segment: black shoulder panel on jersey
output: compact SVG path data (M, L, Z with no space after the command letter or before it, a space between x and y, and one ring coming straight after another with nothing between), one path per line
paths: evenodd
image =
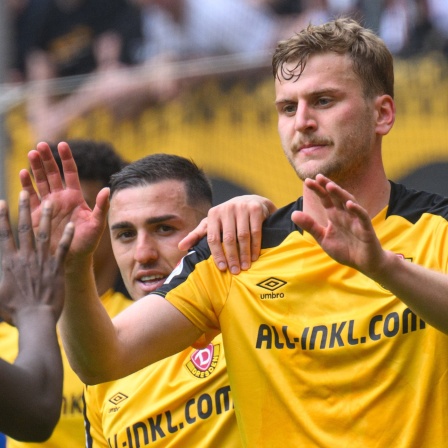
M293 231L298 231L302 232L303 231L292 222L291 217L292 212L297 210L301 211L303 208L303 201L301 196L297 201L279 209L266 220L263 225L262 242L261 248L264 249L277 246Z
M419 220L423 213L427 213L440 216L448 220L448 199L440 195L423 191L419 191L407 188L403 185L390 182L391 186L391 193L388 211L386 218L393 215L397 215L402 217L414 224Z

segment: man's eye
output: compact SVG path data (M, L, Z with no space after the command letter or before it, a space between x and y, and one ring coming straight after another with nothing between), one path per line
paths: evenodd
M123 240L128 239L133 237L134 233L130 231L123 231L116 234L116 238L119 239Z
M162 225L157 228L158 232L164 234L168 234L174 232L176 229L174 227L166 225Z
M317 100L317 105L322 106L326 106L332 102L332 99L327 97L322 97Z
M288 104L283 107L283 112L286 114L290 115L295 113L297 109L297 106L293 104Z

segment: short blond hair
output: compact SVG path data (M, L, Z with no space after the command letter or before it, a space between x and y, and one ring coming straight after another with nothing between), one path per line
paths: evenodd
M354 73L358 76L363 86L363 90L366 97L373 97L377 95L387 94L394 98L394 80L393 57L384 42L372 31L363 27L357 22L350 18L339 18L324 24L316 26L311 24L287 40L280 41L274 53L272 63L274 77L281 77L288 80L299 77L303 70L309 57L316 54L331 52L339 54L347 54L352 60ZM297 62L293 70L286 69L285 63Z

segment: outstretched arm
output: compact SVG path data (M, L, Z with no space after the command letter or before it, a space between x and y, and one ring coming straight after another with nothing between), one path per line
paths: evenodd
M328 221L327 226L322 226L304 212L294 212L291 219L300 227L311 234L326 252L339 263L355 268L390 291L429 324L448 334L448 275L405 261L392 252L383 249L375 233L369 216L366 210L358 204L352 195L324 176L318 175L315 180L306 179L306 186L318 195L327 213Z
M61 356L56 333L56 324L63 308L64 290L63 263L73 237L74 226L70 223L66 226L61 238L58 242L55 256L51 255L49 250L50 228L52 209L49 203L43 204L36 241L31 226L29 195L21 191L19 205L18 237L20 248L16 248L10 224L7 206L4 201L0 201L0 248L2 252L2 280L0 284L0 317L18 328L19 336L19 353L13 365L0 359L0 382L2 401L0 408L0 431L18 440L39 442L47 439L51 434L59 418L62 401L62 388L63 372Z
M76 233L67 258L65 273L66 292L64 309L59 322L64 347L72 367L85 384L93 384L120 378L142 368L151 363L176 352L192 344L202 333L173 306L164 299L158 296L142 299L135 303L112 322L101 302L97 293L93 271L93 254L106 223L108 192L103 189L99 194L93 212L86 204L81 191L76 165L67 143L59 143L58 148L64 172L65 186L49 147L44 143L40 143L35 150L28 154L36 185L37 193L32 185L30 175L21 171L22 187L31 194L34 222L39 215L42 207L41 199L51 199L56 209L51 223L59 231L66 220L70 219L76 225Z
M202 237L207 236L207 240L216 265L221 271L230 270L232 274L237 274L242 270L249 269L251 262L257 260L260 252L262 232L262 224L270 215L276 211L276 207L269 199L256 195L243 195L231 199L210 209L206 218L179 243L179 249L183 251L187 250L198 242Z

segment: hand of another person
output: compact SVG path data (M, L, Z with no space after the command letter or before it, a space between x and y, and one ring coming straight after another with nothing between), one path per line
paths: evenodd
M11 228L6 201L0 201L0 248L2 255L2 278L0 284L0 317L9 323L16 326L19 334L19 353L12 365L0 358L0 391L2 398L2 405L0 409L0 431L17 440L31 442L42 442L49 438L60 416L62 400L63 367L56 329L57 322L63 308L64 298L64 262L73 238L74 228L72 223L67 224L53 256L50 251L52 205L47 201L43 203L37 232L34 236L31 220L29 197L28 192L22 190L19 201L18 236L19 248L17 248Z
M0 201L0 248L2 255L2 279L0 283L0 317L9 323L15 325L17 324L17 315L24 310L28 311L42 307L51 308L54 314L54 322L56 323L62 311L64 299L64 284L63 265L74 235L74 227L72 223L68 223L58 243L55 255L50 254L50 245L52 209L51 203L47 201L43 205L38 230L34 238L31 222L29 196L27 192L21 191L19 202L18 235L19 249L16 245L10 223L7 205L5 201Z
M208 243L216 265L222 271L229 269L233 274L237 274L242 270L248 270L252 261L258 259L261 247L262 227L264 220L272 214L276 209L275 205L268 199L257 195L246 195L233 198L210 209L207 217L202 220L200 224L179 243L179 250L187 250L195 244L206 235Z
M109 190L105 188L99 192L93 212L89 207L84 198L81 188L77 168L68 144L64 142L59 143L58 149L62 162L64 174L64 182L48 144L42 142L37 145L36 149L29 152L28 157L36 186L37 190L35 190L30 173L26 170L20 171L20 179L23 190L29 192L32 215L32 226L36 230L40 219L42 208L42 200L51 200L53 207L53 213L51 222L52 232L51 248L55 251L55 246L61 237L64 227L69 221L73 222L77 230L69 251L68 260L77 255L85 256L93 254L106 225L107 210L109 205L108 200Z
M292 213L292 219L294 223L312 235L327 254L340 263L354 268L370 276L374 274L384 260L385 251L383 250L374 230L369 216L366 210L358 204L352 195L324 176L319 174L315 180L307 179L304 184L318 196L327 213L328 222L325 226L321 225L306 213L297 211Z

